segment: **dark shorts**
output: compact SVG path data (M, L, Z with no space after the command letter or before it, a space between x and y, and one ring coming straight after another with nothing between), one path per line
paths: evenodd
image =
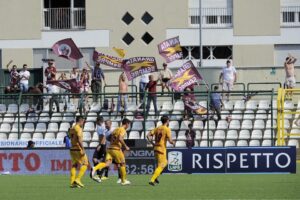
M169 82L170 79L168 78L164 78L163 77L162 82L166 83Z

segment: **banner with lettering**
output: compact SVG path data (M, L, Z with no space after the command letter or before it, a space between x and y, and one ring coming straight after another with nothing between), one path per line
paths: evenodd
M175 75L170 81L170 86L176 91L182 91L187 87L203 79L196 68L193 64L192 61L187 61L189 62L184 63L182 67L180 67Z
M66 38L68 39L64 39L57 42L52 46L52 49L55 54L59 56L72 61L77 60L83 57L79 49L71 38Z
M171 38L164 41L159 44L158 45L159 54L163 57L164 57L167 63L169 63L175 60L181 59L183 56L182 49L180 45L179 36L173 38Z
M154 57L134 57L126 60L124 62L123 68L128 79L129 80L131 80L135 78L144 74L146 74L158 71L157 68L156 61Z
M120 58L108 55L106 55L102 53L95 51L94 50L93 59L93 60L102 64L115 68L120 68L122 67L122 63L124 61Z
M67 90L72 93L79 93L80 91L80 83L75 79L70 79L68 80L55 80L47 81L47 84L50 84L55 85L59 87Z

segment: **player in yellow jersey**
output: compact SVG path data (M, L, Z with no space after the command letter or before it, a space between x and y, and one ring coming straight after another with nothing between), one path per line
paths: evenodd
M82 127L84 123L84 118L81 116L77 116L76 119L76 124L71 128L69 133L70 135L71 144L70 153L72 163L72 167L70 172L71 176L71 187L79 187L81 188L85 186L81 183L81 177L84 175L88 165L88 159L83 146L83 138ZM79 166L77 165L81 165L78 175L76 177L76 168Z
M171 131L169 127L168 128L169 122L169 118L166 116L162 116L161 119L162 125L154 129L150 132L147 135L147 140L153 145L154 149L155 157L157 164L157 168L156 168L152 177L149 183L150 185L155 186L155 183L159 184L158 178L167 164L166 149L166 145L167 141L175 146L175 142L172 140L171 135ZM154 137L154 142L153 140Z
M123 147L128 151L130 150L128 146L125 144L124 140L124 136L126 133L126 129L128 129L130 125L130 120L129 120L125 118L125 119L122 120L122 126L115 129L111 134L110 140L110 144L107 149L106 155L105 162L102 162L95 166L91 169L90 177L94 180L96 180L96 172L97 170L101 170L106 167L110 166L113 160L114 160L116 164L120 166L119 169L121 177L121 185L129 185L130 181L126 180L126 168L125 157L123 153L121 148Z

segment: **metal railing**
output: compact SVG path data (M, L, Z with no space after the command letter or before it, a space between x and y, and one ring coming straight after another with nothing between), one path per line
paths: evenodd
M289 6L287 7L281 7L281 11L280 16L281 27L300 27L300 6Z
M43 12L43 16L44 22L43 29L49 30L54 29L84 29L86 25L86 21L85 8L44 8Z
M232 8L203 8L202 11L202 27L205 28L231 28L233 23L233 19ZM199 13L199 9L197 8L190 8L189 11L189 22L190 26L194 26L198 27L199 25L200 20Z

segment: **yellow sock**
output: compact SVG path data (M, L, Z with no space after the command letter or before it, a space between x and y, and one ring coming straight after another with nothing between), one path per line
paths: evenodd
M75 181L76 173L76 168L74 167L72 167L70 171L70 178L71 184Z
M121 166L120 169L120 173L122 182L125 182L126 178L126 167L125 166Z
M154 180L157 179L160 175L163 170L163 168L159 166L158 166L155 171L150 181L152 182L156 181Z
M98 164L94 167L95 171L100 170L102 170L105 166L106 168L106 163L102 162Z
M80 168L79 172L76 178L76 180L79 180L80 181L82 177L85 173L86 169L87 171L87 166L86 165L82 165Z

